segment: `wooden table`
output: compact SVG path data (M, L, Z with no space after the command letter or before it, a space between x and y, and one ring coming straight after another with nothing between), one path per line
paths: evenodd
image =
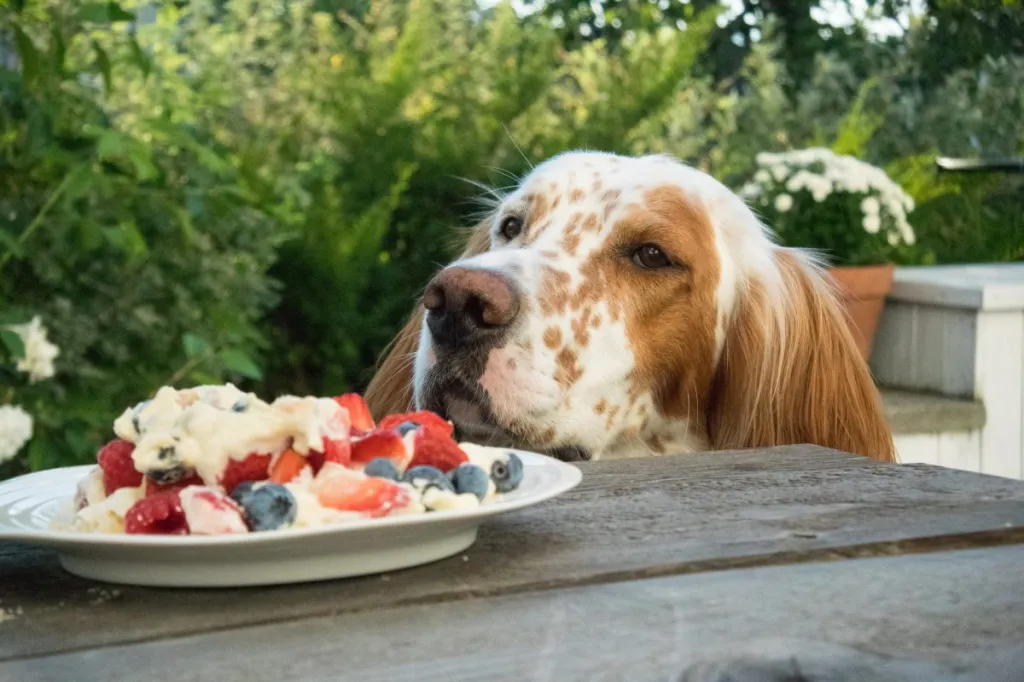
M216 680L220 682L267 680L703 680L1024 680L1024 482L922 465L890 465L812 446L583 464L584 482L562 498L491 521L467 554L389 575L273 588L170 590L103 585L66 575L48 550L0 544L0 606L10 617L0 624L0 680Z

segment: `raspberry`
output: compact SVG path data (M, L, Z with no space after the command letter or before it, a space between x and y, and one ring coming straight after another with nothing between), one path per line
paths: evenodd
M413 422L428 430L436 431L449 438L453 435L454 425L433 412L424 410L415 412L389 415L382 420L379 425L379 429L392 429L397 427L404 422Z
M132 454L135 448L133 443L119 439L108 442L98 453L97 460L103 474L103 479L106 494L109 495L118 489L125 487L138 487L142 482L143 474L135 469Z
M181 503L179 490L164 492L146 497L135 503L127 512L125 516L125 533L130 534L188 534L189 530L185 515Z
M425 428L417 433L415 440L415 451L408 467L428 465L435 467L443 472L447 472L457 467L461 464L470 460L451 437L442 436L436 432Z
M229 495L239 483L247 481L262 481L268 478L268 471L272 458L270 454L251 453L241 460L230 459L226 468L220 479L220 485Z

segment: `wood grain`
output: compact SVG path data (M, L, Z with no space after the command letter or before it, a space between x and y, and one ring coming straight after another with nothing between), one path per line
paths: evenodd
M229 630L122 647L0 663L0 680L214 680L229 682L260 680L459 681L685 680L695 682L811 680L1013 682L1024 678L1024 546L698 574L431 605L400 607Z
M463 556L393 574L324 583L263 588L211 590L165 590L101 585L65 575L51 552L0 545L0 608L23 611L21 616L0 624L0 660L347 612L363 612L400 605L428 604L705 571L1024 542L1024 482L921 465L889 465L812 446L583 464L584 480L576 490L551 502L486 523L476 544Z

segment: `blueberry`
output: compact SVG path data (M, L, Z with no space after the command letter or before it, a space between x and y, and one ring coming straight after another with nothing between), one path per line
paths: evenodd
M387 458L380 457L372 459L365 467L363 472L368 476L378 477L396 481L400 480L400 473L392 461Z
M240 483L231 491L229 495L235 502L244 507L244 502L252 492L254 487L254 482L250 481L246 481L241 483Z
M441 490L454 492L455 488L447 476L439 469L435 467L426 465L413 467L406 471L403 480L412 485L421 491L425 491L428 488L435 487Z
M238 400L232 405L231 409L233 412L240 413L245 412L247 408L247 402L244 398Z
M520 485L523 475L523 467L521 459L515 453L509 452L504 460L496 460L492 463L491 468L490 477L494 481L497 491L502 493L509 492L515 489Z
M150 480L159 485L166 485L175 483L193 474L193 470L181 464L173 464L163 468L152 468L147 471L146 475Z
M411 431L421 428L421 426L419 423L412 421L405 421L398 425L395 429L401 438L407 435Z
M268 483L241 495L241 502L245 523L251 531L261 531L272 530L289 525L295 521L297 512L297 501L290 491L282 485L274 483ZM242 485L240 484L232 494L232 498Z
M455 489L459 494L466 493L471 493L475 495L482 501L485 497L489 488L489 478L487 473L481 467L468 463L462 463L448 475L452 478Z

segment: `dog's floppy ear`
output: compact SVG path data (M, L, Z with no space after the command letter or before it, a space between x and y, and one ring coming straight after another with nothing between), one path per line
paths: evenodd
M365 399L375 419L379 419L389 414L406 412L413 409L413 367L415 354L418 346L424 314L422 303L417 301L414 311L402 329L385 350L377 371L365 391ZM491 221L487 220L475 226L469 234L459 260L486 252L490 247L489 226Z
M844 313L821 271L795 252L777 248L774 255L779 279L771 283L752 281L738 299L738 307L728 329L713 388L708 417L708 431L714 449L766 447L789 444L810 443L886 461L896 460L892 436L883 412L880 395L848 327Z

